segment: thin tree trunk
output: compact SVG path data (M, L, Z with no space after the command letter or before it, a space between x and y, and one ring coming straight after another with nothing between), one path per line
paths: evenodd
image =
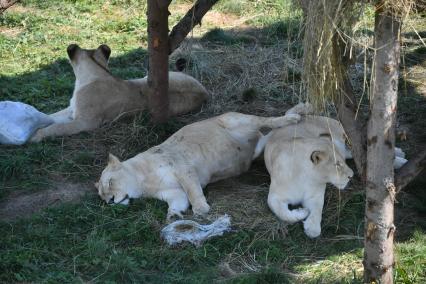
M0 0L0 14L1 14L6 10L18 2L20 1L18 0Z
M173 28L170 34L169 39L169 55L178 47L188 34L197 24L201 24L201 19L211 8L219 0L198 0L194 5L179 22Z
M343 82L343 90L344 94L336 104L338 112L337 115L345 130L345 132L351 144L351 152L359 175L362 181L365 182L366 176L366 131L360 119L360 114L357 118L357 107L358 107L356 98L353 92L352 86L347 74L345 72Z
M395 192L393 163L394 159L395 133L394 134L396 112L399 58L400 54L399 47L399 35L400 23L390 15L390 12L377 8L375 19L375 47L376 51L374 60L373 77L373 86L370 101L371 116L368 122L367 143L366 198L364 251L364 283L392 283L394 262L393 243L395 227L393 223L394 219L394 204ZM376 7L382 6L379 3Z
M168 82L168 52L169 48L168 41L168 18L169 14L168 7L171 1L163 0L148 0L148 47L149 59L148 86L150 87L149 96L149 107L154 121L158 123L166 121L169 115Z
M351 64L351 60L344 52L346 47L345 44L337 34L336 34L333 39L334 68L339 69L338 73L342 75L341 80L342 96L336 98L334 103L338 111L337 115L344 128L352 147L352 155L359 175L364 183L365 181L366 159L366 128L360 114L357 114L358 101L354 93L348 73L348 69Z

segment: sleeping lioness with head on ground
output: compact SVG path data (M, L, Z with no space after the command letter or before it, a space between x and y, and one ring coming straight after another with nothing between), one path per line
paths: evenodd
M101 45L96 49L82 49L77 44L72 44L66 49L76 78L74 91L69 106L65 109L50 115L54 119L55 123L45 128L39 129L29 141L36 142L52 136L72 135L84 131L92 130L125 114L130 114L147 109L149 91L147 77L141 79L123 80L113 76L108 69L108 62L111 51L107 45ZM169 115L178 115L199 108L209 95L206 90L194 77L177 72L169 72L169 88L168 92L169 102Z
M203 188L209 183L241 174L249 169L252 161L263 151L264 141L260 141L261 135L259 131L263 128L275 128L296 123L301 117L297 114L292 114L281 117L267 118L231 112L215 117L188 125L182 128L161 144L150 149L128 160L121 162L111 154L107 166L103 171L100 180L95 185L101 198L107 203L118 204L128 204L130 198L151 197L166 201L169 206L167 216L169 220L173 215L181 216L191 203L193 213L201 215L207 214L210 208L203 193Z

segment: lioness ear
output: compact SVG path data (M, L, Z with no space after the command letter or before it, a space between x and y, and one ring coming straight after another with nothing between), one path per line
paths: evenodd
M80 49L80 47L76 44L70 44L67 48L67 53L69 57L70 60L72 60L74 56L78 49Z
M107 45L103 44L98 47L98 51L99 49L108 61L109 58L111 53L111 50Z
M324 161L327 157L327 153L323 151L313 151L310 158L313 163L313 164L317 165L318 164L322 161Z
M108 161L108 165L119 165L120 163L119 159L115 156L113 154L109 153Z

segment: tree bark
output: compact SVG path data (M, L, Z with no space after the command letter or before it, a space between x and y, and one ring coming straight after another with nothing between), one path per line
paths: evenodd
M197 1L180 21L173 28L170 34L169 39L169 54L171 54L181 43L185 38L188 34L197 24L201 24L201 20L204 16L218 0L197 0Z
M364 258L364 283L392 283L394 262L393 243L395 227L393 223L394 217L394 206L395 192L393 163L394 159L395 133L394 134L397 99L398 73L400 52L399 47L399 39L400 23L387 11L382 10L380 3L376 5L375 26L375 53L373 73L372 92L370 96L370 104L371 114L368 122L367 143L366 200L365 223Z
M396 190L398 192L403 188L422 172L422 171L426 169L426 149L422 150L424 151L419 152L419 154L408 161L404 166L399 169L395 176L395 180Z
M0 14L1 14L6 10L18 2L20 1L18 0L0 0Z
M351 152L359 175L363 183L365 183L366 175L366 163L367 159L366 150L366 133L365 128L360 120L360 114L357 118L357 100L354 94L347 72L344 74L343 85L343 90L344 94L336 104L338 112L337 115L345 130L345 132L351 144Z
M172 0L148 0L148 46L149 60L148 81L148 85L150 89L148 96L149 100L149 106L153 120L158 123L164 122L167 120L169 113L168 84L168 52L169 48L168 41L168 18L169 14L168 7L171 1Z

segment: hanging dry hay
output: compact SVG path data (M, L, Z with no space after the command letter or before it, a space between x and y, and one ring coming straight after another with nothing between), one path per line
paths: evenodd
M392 15L401 19L406 19L410 13L411 11L415 10L417 3L420 7L425 5L425 1L423 0L384 0L377 4L375 9L379 9L385 11L389 11Z
M339 95L340 86L342 82L342 75L341 70L338 65L340 62L336 60L333 44L333 37L340 36L344 42L349 42L349 37L348 32L358 18L360 10L355 1L333 0L310 1L307 15L304 42L304 52L303 75L307 98L317 109L322 110L324 109L326 101L333 100Z
M392 16L397 17L403 21L407 18L409 14L417 9L422 9L424 0L385 0L381 1L345 0L321 0L317 1L309 1L306 18L306 24L304 40L303 80L307 98L318 110L324 110L326 106L326 102L333 102L340 97L343 81L343 73L341 52L336 49L340 47L335 44L341 41L345 46L345 56L351 56L351 50L353 46L359 44L353 38L353 28L360 17L364 8L365 4L374 3L377 10L388 11ZM369 46L363 46L364 49Z

